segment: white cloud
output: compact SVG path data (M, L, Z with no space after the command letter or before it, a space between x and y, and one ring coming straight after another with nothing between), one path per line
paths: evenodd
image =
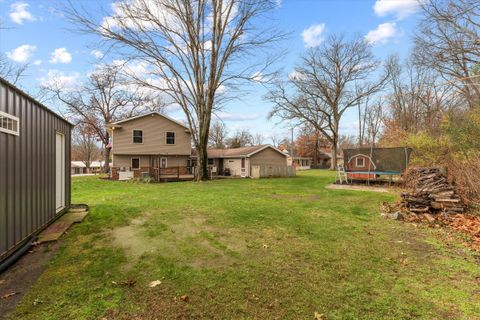
M42 60L35 60L33 63L33 65L37 65L37 66L42 64Z
M391 14L395 15L399 19L403 19L416 12L419 8L422 0L377 0L374 5L374 11L377 16L383 17Z
M21 24L25 21L35 21L36 19L28 10L29 4L22 2L17 2L10 5L11 10L9 16L14 23Z
M33 56L33 52L36 50L36 46L32 45L25 44L20 46L13 50L8 52L6 52L7 57L16 62L22 63L26 62Z
M376 29L369 31L365 37L365 39L368 43L373 44L380 44L385 43L391 38L397 35L396 23L394 22L389 22L378 25Z
M275 5L277 9L281 7L282 5L282 0L275 0Z
M103 58L104 55L102 51L95 49L91 51L90 54L96 58L96 59L100 59Z
M263 73L259 71L258 71L254 73L251 78L254 81L260 83L266 82L266 81L265 77Z
M311 47L315 47L319 45L324 41L324 37L323 34L325 30L325 24L324 23L320 24L313 25L303 31L302 34L303 40L305 44L305 46L311 48Z
M72 61L72 57L70 53L68 52L66 48L58 48L54 50L54 51L51 55L51 57L50 62L54 64L60 63L65 64L67 64L71 62Z
M64 73L54 69L48 71L46 76L39 79L41 86L53 88L61 88L65 91L72 91L76 87L80 77L80 73L72 73L68 75L64 74Z
M233 113L221 111L222 112L217 112L216 114L221 120L228 121L248 121L257 119L261 116L260 115L256 113L244 114L246 113Z
M305 76L302 73L296 70L293 70L288 76L289 80L303 80L301 79Z

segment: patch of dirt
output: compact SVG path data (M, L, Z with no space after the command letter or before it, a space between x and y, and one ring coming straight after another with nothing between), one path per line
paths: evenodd
M7 316L9 312L13 311L16 306L25 294L29 290L44 271L48 262L55 254L60 246L59 242L56 242L48 244L44 244L32 247L30 251L19 259L15 264L1 274L0 275L0 297L13 293L15 294L0 300L0 319Z
M295 201L316 201L321 199L319 195L313 195L315 194L307 195L299 195L281 194L273 194L270 196L274 199L283 199Z
M326 186L327 189L336 189L345 190L364 191L368 191L385 193L389 192L389 189L387 188L375 186L359 185L345 185L335 184L331 184Z
M201 216L190 217L186 217L182 220L169 226L164 232L157 236L153 237L148 237L145 227L150 216L144 216L132 220L129 225L120 227L111 231L114 245L124 249L129 260L125 267L127 269L132 268L142 256L150 254L163 255L190 266L201 268L213 268L229 266L233 265L240 260L238 258L247 248L246 243L240 232L218 228L206 224L206 218ZM182 250L188 250L188 254ZM191 248L195 250L189 250Z

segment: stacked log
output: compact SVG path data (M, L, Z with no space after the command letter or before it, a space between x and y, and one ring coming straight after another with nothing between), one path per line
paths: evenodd
M413 168L405 175L404 182L405 186L413 190L410 192L401 193L402 200L402 204L407 211L414 213L438 213L442 212L448 214L464 213L465 206L456 192L455 188L448 180L444 171L440 168Z

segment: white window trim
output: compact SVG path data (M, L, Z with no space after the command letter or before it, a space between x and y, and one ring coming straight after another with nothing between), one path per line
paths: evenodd
M177 139L176 138L176 132L174 131L166 131L165 134L165 145L170 146L175 146L176 144ZM167 134L169 133L174 133L174 143L172 144L167 143Z
M135 144L144 144L144 131L141 129L132 129L132 143ZM142 141L141 143L137 142L134 141L134 131L141 131L142 133Z
M140 159L139 157L132 157L131 160L131 169L134 170L140 170L141 166ZM133 165L133 161L134 159L138 159L139 168L138 166L138 168L134 168Z
M166 157L162 157L160 158L160 162L159 164L160 168L168 168L168 158ZM162 167L162 160L165 159L165 167Z
M356 166L359 167L364 167L365 165L365 158L359 157L357 157L356 160ZM362 162L362 163L360 166L359 161L360 159Z
M4 112L0 111L0 116L7 118L8 118L17 122L17 130L11 130L4 128L0 127L0 132L2 132L10 134L17 136L19 136L20 132L20 120L19 118Z

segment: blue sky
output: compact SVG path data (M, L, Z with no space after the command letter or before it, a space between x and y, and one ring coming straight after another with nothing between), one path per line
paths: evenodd
M292 34L284 44L289 51L282 63L286 75L292 71L301 54L309 47L320 44L324 38L333 33L342 32L353 35L357 34L363 36L373 44L373 52L381 59L395 52L405 58L411 47L411 37L417 23L418 11L418 0L281 0L275 14L280 28ZM23 0L0 0L0 17L1 21L0 40L0 51L14 63L30 63L26 78L22 79L20 85L29 92L36 92L40 83L52 76L60 76L73 83L79 80L95 66L99 61L95 54L102 52L101 39L73 32L74 26L68 24L57 9L61 1ZM250 89L250 94L241 100L229 103L222 114L223 119L231 130L246 129L253 133L260 133L267 137L266 143L270 142L268 137L272 135L281 136L288 136L288 131L283 124L277 125L275 120L267 120L267 115L271 108L270 103L263 100L264 90L259 86ZM356 134L356 110L349 110L341 122L341 134ZM98 7L97 0L76 0L86 7L94 9ZM169 115L179 120L183 117L181 112L173 110ZM111 1L101 1L108 8ZM109 62L108 55L102 62ZM54 110L60 107L51 105Z

